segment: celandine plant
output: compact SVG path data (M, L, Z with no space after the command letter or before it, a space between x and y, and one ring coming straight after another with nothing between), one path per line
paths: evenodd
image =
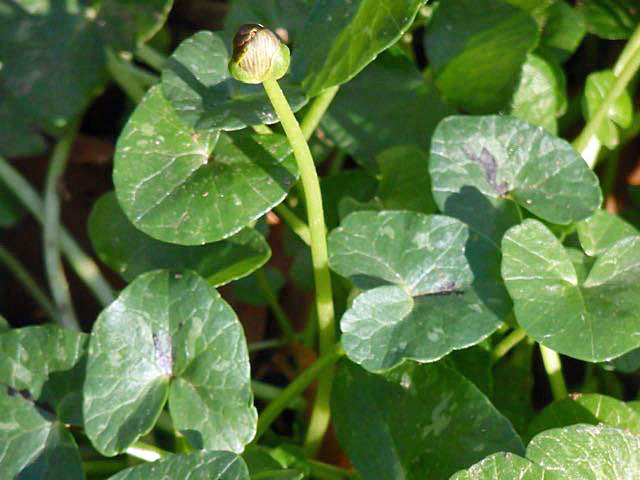
M9 163L0 157L0 178L15 197L0 198L8 206L21 203L43 223L45 265L52 298L41 291L11 253L0 248L0 258L24 283L57 326L0 327L0 477L27 479L347 479L640 479L640 402L635 400L640 368L640 232L620 216L600 209L612 194L623 147L634 145L640 125L633 103L640 64L640 12L633 0L583 0L577 7L563 0L450 0L426 4L425 0L232 1L223 32L201 31L186 38L167 59L145 43L164 23L172 2L96 2L90 7L39 9L27 1L0 2L0 34L7 39L17 18L36 32L10 38L31 53L45 47L36 33L54 25L66 34L62 16L87 38L52 45L62 58L54 69L43 56L34 66L55 72L50 79L23 76L32 67L0 45L0 88L9 92L0 116L29 111L28 121L12 125L25 141L19 146L0 136L0 152L15 157L41 147L43 129L58 137L47 176L43 200ZM118 137L113 172L115 191L104 194L94 206L87 228L97 256L128 284L114 295L94 263L60 225L57 189L83 110L109 75L137 105ZM295 257L289 281L314 293L310 318L295 322L277 301L282 278L264 266L270 256L266 213L273 212L290 230L285 248ZM315 360L286 385L278 387L251 380L250 350L287 348L302 343L315 353ZM248 345L237 314L215 289L228 283L234 296L268 304L281 332L276 340ZM61 253L104 306L89 334L80 333L61 261ZM582 63L590 51L616 45L614 63L580 78L580 93L567 94L567 60ZM317 459L331 423L345 456L340 466ZM288 436L272 426L286 409L293 415ZM45 90L61 80L62 97L46 101ZM563 364L581 371L567 386ZM71 74L78 64L103 72ZM28 97L17 96L17 86L30 86ZM605 166L601 181L593 170L600 161ZM286 34L290 49L270 28ZM546 375L534 376L532 367L539 364ZM121 51L135 51L136 65ZM308 402L301 396L315 383Z

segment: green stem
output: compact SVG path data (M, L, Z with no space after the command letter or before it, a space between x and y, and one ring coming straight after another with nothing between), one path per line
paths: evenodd
M283 347L289 342L285 339L270 339L267 340L255 342L248 344L248 349L250 353L269 349L273 349Z
M137 104L141 101L145 93L144 89L136 77L134 77L126 66L126 62L115 54L110 48L106 49L107 69L113 79L122 89L133 102Z
M614 67L614 73L616 80L612 88L606 95L597 111L587 123L578 137L574 140L573 145L576 150L581 153L587 162L590 168L594 168L599 148L595 148L591 145L596 133L606 118L611 108L618 98L624 91L632 78L640 67L640 25L638 25L625 47Z
M257 380L252 380L251 383L253 393L256 398L267 401L273 401L282 393L283 389ZM306 407L306 402L303 397L298 397L293 400L289 406L292 409L302 409Z
M271 79L262 83L281 122L283 128L289 140L300 171L305 196L311 243L311 251L316 291L316 308L318 316L319 344L319 353L321 357L333 351L335 343L335 325L330 273L328 263L328 256L325 225L321 193L318 178L313 159L304 135L283 93L276 80ZM328 368L320 378L318 391L312 412L310 425L305 442L306 449L313 453L319 446L328 426L329 418L329 392L332 384L333 370Z
M273 134L273 132L269 126L262 124L260 125L256 125L252 126L253 130L257 133L261 135L268 135Z
M545 370L547 374L554 400L559 400L565 398L568 394L562 371L562 364L558 353L540 344L540 350Z
M60 236L60 247L63 253L76 273L84 282L103 306L108 305L114 299L111 287L101 274L96 264L91 257L86 254L72 237L67 232L61 225ZM0 179L9 187L12 192L39 222L43 222L44 203L35 190L4 158L0 155Z
M69 154L81 120L77 120L68 127L54 149L45 181L43 221L43 248L45 271L54 301L60 314L60 322L65 328L81 330L74 312L69 288L60 254L60 200L58 194L58 186L64 172Z
M129 466L126 461L119 459L112 459L108 460L100 460L86 461L82 464L84 472L87 478L98 476L103 477L111 476Z
M167 60L167 57L153 48L146 44L140 44L137 49L134 55L140 60L159 72L161 72Z
M306 460L307 465L309 465L311 469L311 476L320 480L330 480L351 479L360 478L358 473L354 471L348 470L326 463L313 460Z
M0 260L8 269L15 276L34 299L47 313L50 318L57 322L61 322L60 316L54 305L43 290L39 287L37 283L30 274L24 267L17 258L16 258L7 250L2 246L0 246Z
M126 454L131 456L145 461L152 462L171 454L171 452L161 449L153 445L147 444L143 442L137 441L132 445L125 450Z
M294 233L296 233L301 240L310 247L311 241L309 227L291 210L282 203L274 208L275 213L287 223Z
M275 419L298 397L303 393L306 389L317 377L331 368L344 354L339 344L334 346L334 350L326 355L319 358L310 366L300 373L298 377L283 389L279 396L272 401L264 410L259 417L257 427L257 432L253 442L257 442L260 437L264 434Z
M269 282L263 269L256 271L256 279L261 290L276 318L279 328L289 342L294 338L295 332L288 317L280 305L276 296Z
M316 97L302 120L301 127L304 137L308 140L318 126L322 118L328 109L331 103L339 90L339 85L327 88Z
M525 330L519 327L514 329L511 333L504 338L496 345L491 354L492 362L495 363L499 360L505 355L514 347L519 343L526 338L527 334Z

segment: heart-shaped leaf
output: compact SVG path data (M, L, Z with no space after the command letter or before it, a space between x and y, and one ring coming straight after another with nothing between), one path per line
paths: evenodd
M603 210L597 210L594 215L582 221L577 224L577 230L581 246L587 255L592 256L599 255L618 241L628 237L640 236L640 232L631 225L618 216L607 212Z
M524 449L520 440L507 419L500 414L474 385L454 370L439 363L424 365L409 362L383 375L372 374L345 360L337 370L331 401L334 424L339 441L364 479L446 479L457 470L465 467L491 453L501 450L522 453Z
M161 242L146 235L131 224L122 211L113 192L99 198L92 211L88 221L89 236L100 259L129 282L144 272L160 268L191 269L207 279L212 286L219 286L243 277L261 267L270 257L271 251L264 237L253 229L245 229L227 239L201 246L183 246Z
M596 425L601 423L610 426L619 428L640 435L640 415L623 402L614 398L599 394L574 394L567 398L555 401L539 413L532 421L529 426L528 435L529 439L546 430L582 423Z
M282 201L297 178L297 170L287 139L281 135L220 134L216 131L196 132L181 121L158 87L154 87L147 94L127 123L117 145L114 170L114 182L119 202L127 216L138 229L161 241L186 245L200 245L229 237Z
M378 168L375 158L384 151L399 145L411 145L428 148L426 143L431 136L438 122L454 111L445 105L432 82L425 79L412 62L402 56L385 52L352 80L341 88L327 113L322 120L322 127L340 148L352 155L358 163L375 172ZM380 101L390 97L394 101Z
M459 221L448 217L400 211L362 212L351 213L329 236L330 266L337 272L352 279L357 286L367 290L356 298L341 320L342 340L345 350L351 359L371 371L386 370L409 358L425 362L437 360L451 351L475 344L492 333L510 307L508 300L490 291L488 273L483 256L489 245L485 239L469 233L468 227Z
M540 222L530 219L506 232L502 245L503 254L502 273L506 286L513 300L518 323L537 341L557 351L573 357L589 361L602 361L614 358L640 346L640 237L630 237L619 241L599 256L584 281L579 278L567 252L557 238Z
M102 312L94 326L90 341L84 395L85 430L95 447L105 455L116 455L153 427L168 396L170 412L175 426L196 449L222 449L240 452L255 434L257 414L252 404L248 353L242 327L233 311L206 281L192 272L155 271L143 274L127 287L113 303Z
M35 478L49 480L68 478L72 480L84 479L79 452L72 436L65 427L65 422L82 426L82 385L84 380L85 348L89 336L72 331L49 326L12 329L0 335L0 446L0 471L5 478Z
M302 85L309 96L315 96L326 88L348 82L381 52L396 42L411 25L420 7L424 4L424 0L354 0L346 2L342 0L318 0L314 5L304 29L304 35L293 51L291 69L293 78Z
M471 113L493 113L507 106L517 85L527 53L535 46L538 38L538 25L526 11L498 0L455 0L442 2L436 10L426 32L425 41L429 63L435 74L436 83L446 99L458 107Z
M147 463L126 469L113 476L108 480L132 480L167 479L212 480L249 480L249 473L243 459L230 452L218 451L206 451L186 454L171 455L151 463Z
M597 177L569 143L523 121L512 117L500 116L452 116L442 121L437 128L432 139L430 164L435 201L443 211L448 212L447 203L451 199L452 203L466 189L478 191L490 201L499 210L505 209L509 211L507 215L500 215L500 223L505 225L514 220L513 209L505 204L507 196L524 208L543 219L557 224L566 224L589 217L600 205L602 198ZM499 221L490 219L481 219L480 223ZM466 208L476 209L475 204Z
M186 124L196 129L239 130L249 125L272 124L279 120L262 86L245 84L234 79L228 71L229 54L228 47L219 33L199 32L182 42L167 62L162 74L162 91L173 107ZM291 107L295 111L303 106L307 100L299 88L289 83L286 78L281 83Z
M550 472L546 471L528 460L513 454L504 452L500 452L492 455L477 463L467 470L459 472L450 478L450 480L511 480L515 479L522 480L561 480Z

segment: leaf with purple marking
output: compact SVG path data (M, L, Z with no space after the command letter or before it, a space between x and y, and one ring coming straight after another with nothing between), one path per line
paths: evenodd
M143 274L128 286L113 303L102 312L94 326L90 341L84 395L85 430L95 447L106 456L120 453L153 427L168 397L170 412L175 426L196 449L241 451L255 434L257 416L250 387L250 366L243 329L232 309L206 281L194 273L161 270Z
M369 371L379 371L391 368L408 358L423 362L435 361L452 351L478 343L492 333L511 308L506 292L495 288L491 264L485 261L487 250L492 248L488 241L469 230L465 224L453 218L405 211L361 211L350 214L329 236L330 266L337 272L352 279L354 284L365 291L356 298L341 320L342 341L348 356Z
M517 222L514 202L539 217L553 223L566 224L589 217L601 204L602 196L597 178L570 144L527 122L509 116L451 116L441 122L434 133L431 145L430 170L432 177L434 198L442 211L460 218L482 230L487 223L501 224L501 234L505 231L504 227ZM473 193L481 195L496 210L489 216L478 214L477 202L464 201ZM488 235L498 241L500 236ZM465 216L472 217L470 222Z

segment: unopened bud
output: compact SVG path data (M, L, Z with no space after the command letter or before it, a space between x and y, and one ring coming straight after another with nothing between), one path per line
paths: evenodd
M258 84L270 79L276 80L284 76L288 69L290 61L290 53L288 48L273 32L259 24L247 24L240 27L233 40L233 51L232 58L229 64L229 71L234 78L245 83Z

